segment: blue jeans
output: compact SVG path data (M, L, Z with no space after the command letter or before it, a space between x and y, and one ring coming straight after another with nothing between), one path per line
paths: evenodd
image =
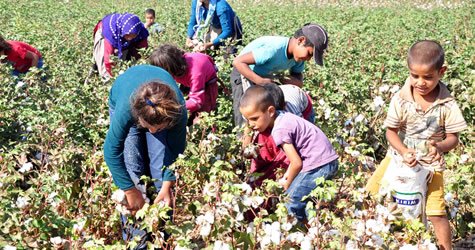
M295 177L286 193L290 197L290 202L286 206L289 213L295 215L298 220L302 221L307 218L308 215L305 209L309 199L302 200L303 197L308 195L313 190L317 187L316 183L316 179L323 176L326 180L331 179L335 176L338 170L338 160L336 159L329 163L319 167L306 172L301 172Z
M307 120L311 122L313 124L315 124L315 117L316 115L315 110L312 106L311 112Z
M124 143L124 149L123 153L124 157L124 161L128 172L132 179L140 179L141 176L145 175L155 179L154 184L157 194L160 190L162 185L162 166L171 164L169 162L174 159L173 154L166 145L167 130L152 134L145 129L137 128L135 125L130 128ZM122 235L124 240L129 240L136 236L141 236L141 241L135 249L147 249L146 241L150 239L146 231L139 229L139 224L135 223L131 225L127 223L127 217L121 215ZM111 119L114 113L114 109L110 109L109 112Z

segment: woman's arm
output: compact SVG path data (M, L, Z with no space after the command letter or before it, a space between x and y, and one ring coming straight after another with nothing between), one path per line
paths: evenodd
M204 105L206 98L206 91L205 93L206 85L207 80L202 72L205 72L198 68L190 68L191 72L191 76L189 85L190 89L186 103L186 107L190 113L196 112ZM212 65L206 65L206 64L202 67L208 66L212 67Z
M192 37L193 39L194 33L194 26L197 24L196 19L196 12L197 0L192 0L191 10L189 22L187 32L187 41L189 38L190 42Z
M220 23L222 32L221 32L217 38L212 41L212 44L216 46L220 45L221 42L226 39L232 37L233 33L234 21L234 14L233 10L229 7L228 7L226 2L223 2L223 4L218 4L218 6L216 6L216 10L215 14L218 16Z
M111 173L115 184L126 193L128 209L133 213L141 209L145 202L140 191L135 188L135 185L127 172L123 156L124 145L127 135L132 124L130 113L121 105L117 105L114 114L111 118L111 121L104 145L104 158Z

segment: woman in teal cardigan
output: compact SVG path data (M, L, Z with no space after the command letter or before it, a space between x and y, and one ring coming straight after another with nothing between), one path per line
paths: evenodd
M175 161L178 155L184 151L186 143L186 132L187 112L184 105L185 101L175 81L171 75L160 67L148 65L138 65L130 68L118 77L112 86L109 97L110 125L104 145L104 158L111 172L115 184L125 192L129 211L133 213L141 209L145 202L141 192L136 187L142 175L150 176L155 180L154 184L159 192L154 202L163 202L170 206L172 201L171 189L176 179L174 173L167 167ZM137 232L142 236L146 237L145 232Z

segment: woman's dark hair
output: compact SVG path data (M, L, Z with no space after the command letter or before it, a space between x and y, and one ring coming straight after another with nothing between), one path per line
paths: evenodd
M0 51L5 51L7 52L11 50L11 46L0 34Z
M131 102L132 116L138 121L140 119L151 125L164 125L166 130L172 127L179 122L179 120L182 115L183 107L178 101L176 92L168 85L158 81L152 81L141 86L137 89Z
M152 65L160 67L164 69L168 72L175 77L179 77L185 74L187 69L187 65L186 61L184 57L185 52L177 47L173 45L169 44L165 44L160 46L152 52L151 57L150 55L149 61Z

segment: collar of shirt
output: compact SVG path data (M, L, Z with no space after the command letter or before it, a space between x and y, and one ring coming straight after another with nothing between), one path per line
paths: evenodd
M437 97L435 101L429 110L433 107L450 101L454 99L453 97L446 86L443 82L439 81L438 88L439 88L439 92ZM399 93L400 98L409 102L414 103L418 108L419 106L414 100L412 92L413 88L410 83L409 78L407 78L404 85Z

